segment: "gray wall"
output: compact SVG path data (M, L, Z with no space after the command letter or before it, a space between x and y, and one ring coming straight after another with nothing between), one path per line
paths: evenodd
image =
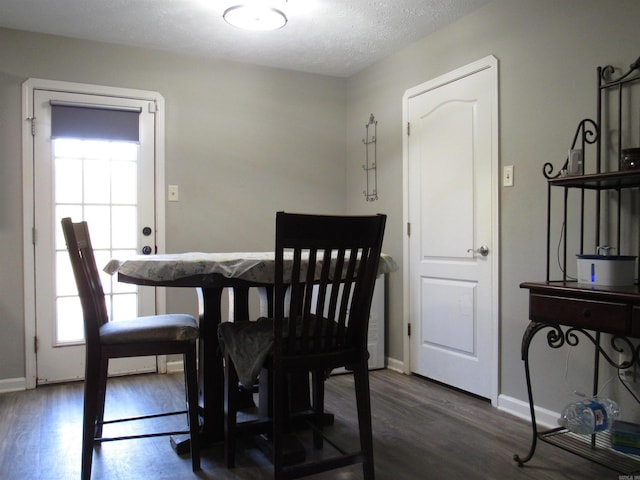
M2 160L0 164L0 246L1 287L0 292L0 379L17 379L25 376L22 246L21 137L21 84L30 77L159 91L164 96L166 113L166 183L180 185L180 202L166 204L167 228L167 252L273 250L275 214L277 210L344 213L345 207L345 125L346 81L342 79L155 52L0 29L0 140ZM198 308L194 290L171 289L167 294L169 311L194 311Z
M595 113L595 67L606 64L625 67L638 57L640 3L634 0L498 0L346 80L159 53L4 30L0 30L0 122L1 168L0 267L3 272L0 302L3 333L0 337L0 379L24 377L22 286L20 110L20 85L28 76L154 90L166 98L166 181L181 185L181 202L167 205L167 247L169 251L263 249L272 247L272 215L278 209L364 213L383 212L389 215L384 249L402 265L402 96L407 89L493 53L500 61L500 165L515 165L515 187L501 190L501 274L500 393L524 401L526 397L519 343L527 321L527 293L518 288L520 281L544 279L546 185L540 171L545 161L562 162L578 121ZM565 397L556 386L563 385L566 355L533 345L534 366L549 376L535 379L539 405L558 411ZM366 203L362 194L364 179L362 171L364 126L372 112L378 120L379 201ZM404 362L402 320L402 270L389 276L389 318L387 355L399 364ZM192 309L195 296L190 293L169 291L169 311Z
M486 56L493 55L499 59L500 164L515 166L515 187L500 189L501 294L500 309L500 394L522 400L527 398L520 349L522 335L527 324L528 302L527 292L518 287L522 281L545 280L546 183L541 173L543 163L550 161L560 168L579 121L586 117L596 117L596 66L609 64L626 69L640 54L640 31L636 25L640 12L640 2L629 0L495 0L479 10L362 71L348 80L347 153L347 211L384 211L390 215L385 250L400 261L402 257L402 96L407 89ZM534 372L544 372L535 378L536 404L558 411L572 389L591 392L579 374L590 364L577 352L572 353L569 371L571 389L564 378L566 352L551 351L536 341L532 347ZM378 121L379 201L366 205L361 192L364 125L372 112ZM388 356L403 361L402 300L402 271L390 277Z

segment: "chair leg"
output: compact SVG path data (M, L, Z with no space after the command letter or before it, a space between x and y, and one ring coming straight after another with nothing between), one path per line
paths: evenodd
M271 377L272 394L271 407L273 412L272 423L273 461L274 473L274 478L277 480L281 479L284 466L284 459L283 450L285 430L287 398L283 371L271 370L272 378Z
M368 367L366 359L354 367L354 377L357 409L361 448L365 457L363 464L363 475L365 480L374 480L373 439L371 416L371 410Z
M227 468L233 468L235 465L236 443L236 435L238 391L238 376L235 367L228 354L226 354L224 360L224 370L225 374L224 389L224 420L225 442L224 444L225 458Z
M196 353L195 341L192 346L184 355L184 371L186 383L190 438L190 448L192 464L192 470L195 472L200 470L200 434L198 392Z
M103 428L105 404L107 384L108 373L109 359L104 357L100 359L99 375L97 377L98 381L97 398L97 406L95 423L94 434L94 438L99 438L103 436Z
M314 421L317 429L322 430L324 425L324 397L325 375L324 371L312 371L312 394L313 402L312 406L314 414ZM313 436L314 442L314 448L319 449L323 449L323 437L320 430L314 430Z
M90 480L91 476L94 441L96 430L96 423L98 416L100 400L104 401L104 395L100 395L101 374L100 370L101 366L101 359L95 355L88 354L86 359L85 374L84 396L83 419L82 449L81 472L81 476L82 480Z

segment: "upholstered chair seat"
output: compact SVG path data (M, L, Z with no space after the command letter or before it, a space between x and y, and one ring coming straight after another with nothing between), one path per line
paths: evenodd
M197 339L199 334L198 326L193 316L181 314L168 314L155 316L141 317L129 320L106 323L100 327L100 343L107 345L133 343L188 341Z

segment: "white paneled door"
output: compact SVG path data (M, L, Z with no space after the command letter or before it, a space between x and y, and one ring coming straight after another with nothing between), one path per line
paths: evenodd
M409 254L410 368L413 372L493 400L497 400L497 287L497 221L497 61L490 57L410 90L405 97L405 113L409 130L405 147L408 189Z
M65 217L88 222L98 266L105 265L111 257L120 258L141 252L148 245L153 253L156 249L155 174L155 103L148 100L35 88L32 93L33 140L35 297L37 384L83 379L85 355L82 311L59 221ZM102 280L111 321L155 313L155 290L117 282L117 278L103 273ZM111 361L110 374L119 374L156 370L156 357Z

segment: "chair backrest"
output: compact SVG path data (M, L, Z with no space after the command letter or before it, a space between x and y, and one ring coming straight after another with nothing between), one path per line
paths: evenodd
M362 216L340 216L295 214L278 212L276 218L276 233L274 307L274 362L279 362L282 357L323 356L327 359L333 355L339 362L337 354L347 352L355 358L366 358L368 324L373 293L378 267L386 219L386 215Z
M99 275L90 238L87 221L73 223L71 218L63 218L61 223L82 307L86 342L90 345L99 341L99 330L102 325L108 322L108 317L103 287Z

